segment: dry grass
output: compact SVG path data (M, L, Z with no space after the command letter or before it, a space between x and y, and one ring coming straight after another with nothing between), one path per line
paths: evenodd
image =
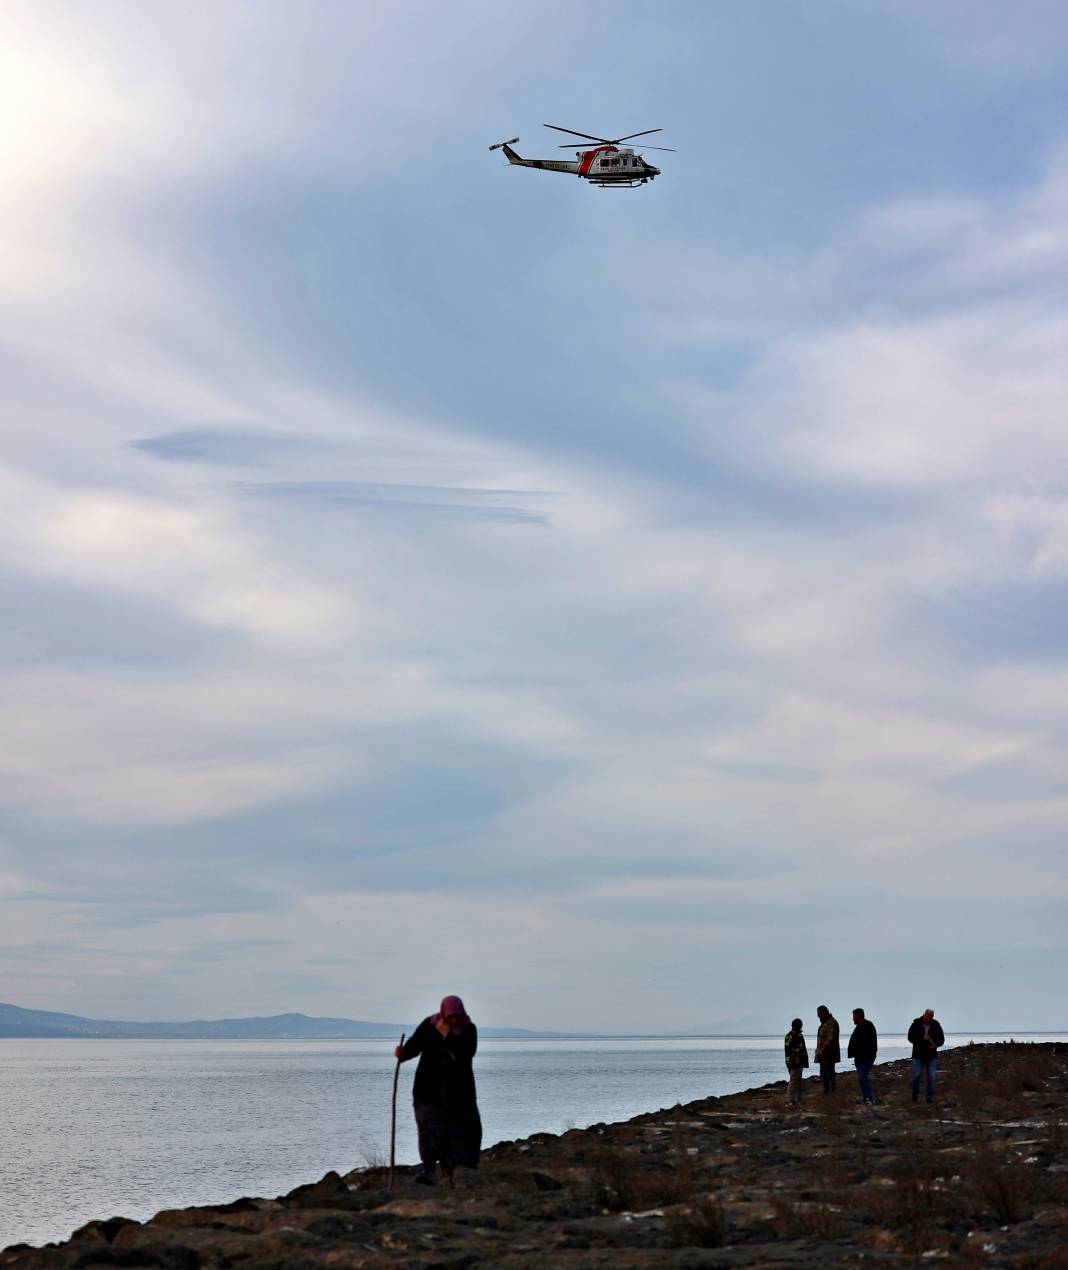
M989 1270L990 1262L990 1255L983 1250L982 1243L974 1240L970 1241L957 1239L950 1242L949 1249L952 1258L951 1263L955 1270L977 1270L981 1267L985 1270Z
M1010 1041L981 1047L966 1046L959 1051L951 1051L945 1063L950 1069L942 1082L943 1097L967 1118L979 1119L986 1115L1022 1113L1032 1106L1027 1095L1042 1091L1058 1070L1056 1059L1050 1051L1037 1045ZM952 1070L958 1063L961 1070Z
M691 1188L670 1168L639 1168L635 1164L606 1154L594 1162L590 1171L590 1182L593 1201L602 1208L618 1211L640 1211L684 1202L690 1196Z
M851 1119L846 1113L855 1109L855 1101L849 1098L840 1084L835 1093L828 1095L821 1093L811 1101L810 1108L820 1116L820 1128L832 1136L840 1136L851 1127Z
M378 1142L371 1138L363 1138L358 1147L358 1151L364 1162L364 1167L369 1170L377 1170L389 1167L389 1153Z
M1064 1155L1066 1146L1065 1121L1058 1115L1051 1115L1045 1123L1046 1139L1043 1145L1043 1152L1048 1161L1058 1160Z
M1050 1203L1064 1203L1068 1187L1062 1179L1049 1173L1038 1162L1030 1163L1000 1155L988 1144L981 1142L960 1175L967 1216L974 1219L989 1217L1001 1225L1009 1225L1030 1219L1038 1208Z
M653 1207L685 1203L693 1197L695 1186L693 1161L686 1151L684 1132L680 1122L676 1121L671 1152L659 1160L650 1160L639 1153L636 1145L628 1145L628 1139L605 1140L590 1152L589 1177L594 1202L607 1209L639 1211Z
M836 1201L842 1200L850 1189L864 1182L867 1175L857 1164L845 1161L835 1156L820 1160L818 1167L813 1167L813 1180L817 1182L824 1197L830 1197Z
M807 1239L831 1239L842 1233L845 1225L841 1212L825 1202L797 1202L776 1195L771 1201L774 1214L774 1224L777 1236L786 1240Z
M922 1156L895 1169L879 1183L864 1188L859 1202L874 1224L897 1233L905 1250L914 1254L924 1251L953 1225L957 1214L953 1194L936 1174L933 1166Z
M1043 1203L1063 1202L1068 1187L1036 1164L1008 1158L982 1140L954 1177L939 1174L946 1166L934 1157L917 1156L889 1171L880 1183L863 1189L858 1201L875 1223L898 1234L905 1250L917 1254L939 1240L958 1234L962 1226L986 1222L1006 1226L1029 1220Z
M720 1247L726 1242L729 1234L729 1225L726 1211L722 1203L713 1195L706 1195L674 1209L667 1214L666 1227L669 1246L676 1248L694 1247L707 1248Z
M980 1213L989 1212L999 1224L1006 1225L1030 1219L1040 1198L1038 1183L1040 1175L1036 1169L1027 1165L1003 1163L999 1166L986 1167L977 1160L969 1169L970 1190Z
M694 1157L688 1153L685 1126L676 1119L670 1152L655 1162L642 1155L626 1136L603 1142L590 1153L589 1168L591 1199L600 1206L612 1210L644 1211L653 1208L664 1208L667 1240L671 1247L719 1247L727 1240L728 1222L726 1210L718 1198L703 1191L697 1182Z

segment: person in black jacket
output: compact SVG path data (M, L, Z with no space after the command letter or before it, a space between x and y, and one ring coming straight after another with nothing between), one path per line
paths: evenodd
M419 1056L413 1087L413 1099L422 1167L415 1180L433 1186L438 1163L451 1185L455 1165L478 1168L482 1133L472 1065L477 1046L477 1030L458 996L447 996L442 1000L439 1012L423 1020L405 1045L396 1047L395 1055L401 1062Z
M925 1073L925 1099L928 1104L934 1099L937 1065L937 1051L945 1042L943 1029L936 1019L932 1009L926 1009L922 1016L913 1020L906 1038L912 1045L913 1070L912 1091L912 1102L918 1102L921 1073Z
M874 1106L874 1099L870 1079L870 1074L877 1056L877 1033L874 1024L865 1018L865 1012L861 1007L853 1010L854 1029L848 1044L847 1055L854 1060L860 1091L866 1105Z

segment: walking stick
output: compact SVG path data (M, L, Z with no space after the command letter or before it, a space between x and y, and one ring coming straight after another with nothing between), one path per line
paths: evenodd
M396 1113L397 1091L400 1067L402 1059L398 1058L396 1062L392 1091L391 1130L390 1157L390 1168L388 1189L392 1190L394 1185L395 1163ZM400 1046L403 1047L406 1035L402 1034L400 1040Z

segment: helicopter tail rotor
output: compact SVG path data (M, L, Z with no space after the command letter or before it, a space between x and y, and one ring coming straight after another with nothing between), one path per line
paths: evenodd
M515 137L507 141L503 141L489 146L488 148L491 152L502 148L511 145L518 143L520 137Z

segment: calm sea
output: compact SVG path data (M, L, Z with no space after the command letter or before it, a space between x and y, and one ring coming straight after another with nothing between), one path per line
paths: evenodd
M0 1246L61 1240L87 1220L119 1214L142 1220L163 1208L230 1201L243 1195L275 1196L325 1173L388 1160L393 1062L389 1041L299 1042L256 1041L0 1040ZM781 1037L482 1041L475 1067L486 1143L628 1118L639 1113L784 1078ZM418 1158L409 1103L414 1063L402 1067L398 1104L397 1159L408 1164ZM880 1059L888 1060L908 1054L903 1036L881 1038ZM964 1034L950 1038L950 1045L974 1039ZM975 1033L976 1040L1004 1039ZM1016 1039L1054 1039L1036 1034Z

